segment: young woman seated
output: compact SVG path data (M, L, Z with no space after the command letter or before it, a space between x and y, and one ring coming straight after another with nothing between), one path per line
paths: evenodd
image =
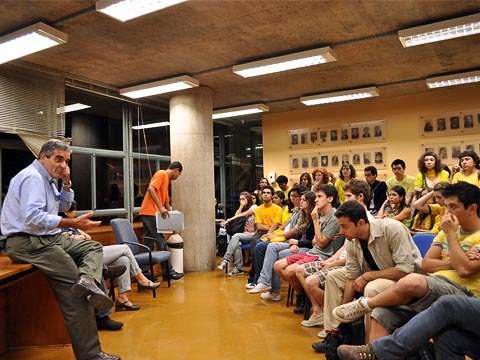
M140 306L132 303L128 298L127 294L131 289L131 276L135 277L138 283L140 288L152 290L160 286L160 282L153 282L147 279L140 268L130 248L126 245L110 245L108 246L103 246L103 261L105 265L126 265L126 271L117 278L118 284L118 298L116 304L116 311L126 310L131 311L139 310ZM80 229L73 228L63 229L63 235L72 237L76 239L91 240L91 236ZM64 217L70 218L74 218L76 211L76 202L74 201L68 211L64 213Z
M376 217L377 219L388 218L392 218L396 220L401 221L405 226L410 227L412 215L411 209L406 205L406 193L405 189L401 186L395 186L391 188L388 198L382 205L378 212Z

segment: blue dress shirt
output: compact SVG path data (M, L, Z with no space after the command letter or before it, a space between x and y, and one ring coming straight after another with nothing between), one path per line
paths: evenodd
M34 160L33 163L21 171L11 180L9 188L3 204L3 207L0 215L1 231L3 235L9 235L15 233L22 232L37 236L48 235L53 235L63 231L58 227L62 219L58 214L59 211L68 211L74 198L74 194L73 190L68 192L64 190L58 191L52 178L38 160Z

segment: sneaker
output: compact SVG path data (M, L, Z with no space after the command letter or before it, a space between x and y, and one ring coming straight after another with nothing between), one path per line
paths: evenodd
M241 269L235 268L235 269L229 272L228 275L230 276L243 275L245 273L243 269Z
M324 338L322 339L326 338L327 334L325 330L322 330L318 332L317 335L320 338Z
M378 359L373 352L371 345L367 344L367 345L354 346L350 345L342 345L338 347L337 352L338 356L343 360L355 360L359 359L372 360Z
M277 302L281 300L281 295L279 294L273 294L269 292L265 292L261 294L260 297L265 300L273 301Z
M323 313L318 316L314 316L313 313L308 320L303 320L301 323L301 325L305 327L309 327L322 326L323 324Z
M225 260L222 260L217 267L218 270L225 270L225 269L228 264L229 263Z
M348 323L367 314L371 312L371 310L363 306L361 302L365 297L361 297L354 301L335 307L332 312L335 318L339 321L343 323Z
M259 282L256 286L248 291L249 293L253 294L261 292L263 292L267 291L271 289L271 286L266 284L260 283Z
M255 288L256 284L252 282L247 282L247 284L245 286L246 289L251 289Z

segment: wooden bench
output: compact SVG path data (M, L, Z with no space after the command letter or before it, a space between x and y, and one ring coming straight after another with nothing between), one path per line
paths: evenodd
M6 353L9 349L25 347L69 344L70 340L63 321L63 317L46 277L37 269L30 264L13 263L5 254L0 254L0 312L1 316L0 325L0 355Z

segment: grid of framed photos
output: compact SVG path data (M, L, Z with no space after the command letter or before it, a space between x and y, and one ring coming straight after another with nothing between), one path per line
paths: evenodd
M363 148L351 150L325 152L309 153L290 155L290 174L295 174L305 172L309 172L318 167L322 167L326 168L330 171L338 171L342 164L346 163L350 163L357 169L362 169L366 166L373 165L380 169L385 168L386 151L386 147L380 147L376 148Z
M480 153L480 140L472 140L470 141L465 141L451 142L439 144L422 144L421 149L422 149L422 153L426 151L434 151L439 157L442 162L447 165L452 165L458 162L458 157L460 153L466 150L474 150L477 154Z
M420 117L420 133L421 137L432 137L453 136L463 134L467 134L480 133L480 111L478 108L477 110L461 111L453 113L442 114L438 115L424 116Z
M336 146L356 143L361 144L368 142L380 142L386 140L385 120L372 121L353 123L335 127L310 129L288 130L290 142L289 146L291 149L300 148L307 148L317 146Z

